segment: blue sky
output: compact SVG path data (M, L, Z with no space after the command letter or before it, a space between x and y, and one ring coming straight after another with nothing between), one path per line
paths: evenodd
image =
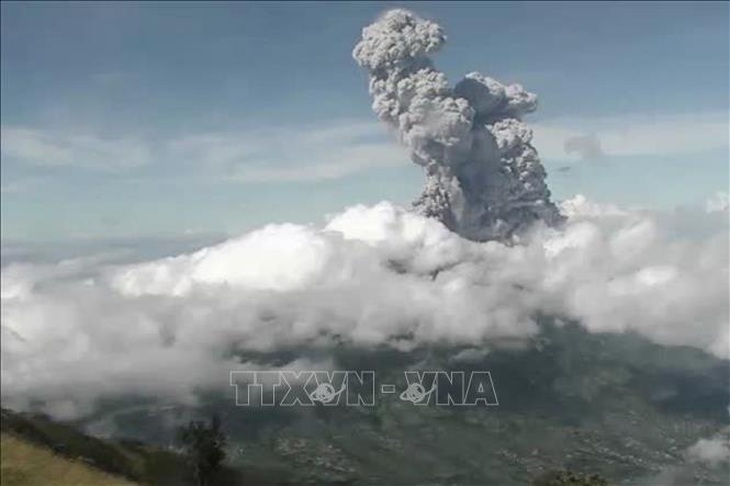
M350 56L363 26L394 4L388 3L28 3L2 2L2 241L35 241L237 233L268 222L317 222L351 204L390 200L406 204L417 195L424 177L371 114L366 77ZM548 182L557 200L581 193L597 201L654 207L701 204L709 195L728 189L728 2L580 3L576 2L454 3L409 3L407 7L442 24L450 40L435 62L454 82L470 71L480 71L504 82L519 82L540 97L540 109L527 120L535 129L535 144L549 172ZM579 148L566 154L566 140Z

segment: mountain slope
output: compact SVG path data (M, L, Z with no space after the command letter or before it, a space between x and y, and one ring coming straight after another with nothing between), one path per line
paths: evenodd
M473 346L467 349L444 345L406 351L382 348L362 349L341 346L336 349L300 348L269 354L240 353L241 360L257 362L264 369L289 363L295 357L319 364L329 357L334 370L376 370L379 383L394 383L399 391L405 388L403 370L490 370L500 405L495 407L456 407L418 406L398 400L397 395L379 395L376 407L236 407L232 391L202 398L201 407L160 413L136 409L124 414L112 409L98 412L97 421L113 416L114 429L120 434L162 443L170 439L163 423L185 420L189 416L220 413L231 442L230 464L242 468L258 466L279 470L294 481L315 484L335 483L416 485L432 482L456 485L491 484L524 485L548 471L562 469L603 476L615 484L635 484L679 467L692 484L723 484L728 471L726 462L715 467L687 460L686 451L700 439L711 437L728 427L729 363L692 348L660 346L634 334L593 334L574 324L556 325L547 319L539 336L523 348ZM471 356L468 360L457 360L457 356Z
M195 484L194 477L184 457L173 451L146 445L137 441L111 441L90 436L81 432L73 425L59 423L41 415L25 414L2 409L3 456L3 474L20 484L87 484L91 485L120 484L149 484L157 486L182 486ZM229 468L224 468L220 475L219 484L240 484L242 475ZM50 482L43 479L46 470L54 476Z
M122 486L136 484L119 477L108 474L81 461L74 461L61 455L55 454L49 449L39 446L10 434L3 433L0 440L0 448L1 462L0 477L4 486L30 486L48 484L63 486Z

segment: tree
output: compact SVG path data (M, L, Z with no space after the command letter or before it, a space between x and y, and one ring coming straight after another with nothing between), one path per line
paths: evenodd
M222 429L220 417L216 414L211 419L209 423L201 421L190 421L188 425L178 428L178 435L194 469L196 481L199 486L205 486L210 485L212 480L226 456L225 448L226 444L226 437Z

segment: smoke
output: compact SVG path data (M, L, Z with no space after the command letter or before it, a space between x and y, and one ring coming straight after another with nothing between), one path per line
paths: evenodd
M566 154L577 154L582 160L596 160L602 158L604 154L601 146L600 139L594 134L589 135L573 136L564 141L564 149Z
M436 343L479 347L529 339L538 332L536 315L547 314L578 321L593 332L637 332L660 344L693 346L722 357L728 357L728 205L712 205L712 211L663 214L599 205L580 197L562 203L561 212L550 201L543 170L521 116L536 109L536 97L516 85L507 86L473 72L451 90L427 56L442 47L444 36L439 26L397 9L365 29L354 56L370 73L374 107L379 117L397 129L413 160L428 171L427 188L416 203L417 213L386 202L371 207L353 206L321 226L286 224L269 226L193 252L128 265L96 259L78 259L52 264L10 263L2 268L2 359L0 388L5 406L40 409L63 418L87 414L102 400L115 397L143 396L190 404L201 390L228 386L228 371L256 365L243 356L301 348L329 350L342 344L366 348L385 346L407 351ZM473 359L467 353L453 359Z
M730 428L725 427L709 438L702 438L683 450L681 460L671 467L665 468L658 473L631 483L637 486L683 486L689 484L699 484L703 482L700 478L706 475L708 470L717 469L722 471L723 464L726 468L730 460Z
M706 463L711 466L715 466L725 462L730 462L730 440L728 437L728 430L717 434L716 436L708 439L701 439L687 449L686 454L687 458L691 461Z
M421 214L436 218L458 234L473 240L506 240L525 231L533 222L540 220L551 225L560 222L561 217L556 207L550 200L550 193L545 183L545 172L535 149L531 144L532 132L520 119L537 108L537 97L518 84L506 85L476 72L469 74L451 90L444 74L435 69L429 57L444 45L446 38L440 26L405 10L388 11L378 21L363 29L362 38L353 51L354 59L368 71L374 110L380 119L396 130L400 140L408 149L413 162L423 167L427 174L426 186L414 205Z

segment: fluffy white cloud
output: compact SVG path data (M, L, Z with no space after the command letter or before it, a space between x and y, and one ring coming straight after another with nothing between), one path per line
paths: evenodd
M728 239L726 218L708 235L694 239L677 232L675 217L593 204L577 197L562 206L569 219L560 231L539 227L518 246L506 246L496 242L477 243L460 238L439 223L383 202L373 207L356 206L332 218L324 227L287 224L272 225L192 253L136 264L116 265L85 259L51 265L10 264L2 269L2 397L21 407L41 398L50 412L65 415L86 413L99 398L133 393L181 401L192 400L198 387L225 386L228 369L241 367L231 350L272 351L299 345L327 345L343 341L362 346L384 344L406 349L435 341L468 344L526 337L537 331L533 318L537 311L577 319L591 331L637 331L660 343L693 345L720 356L728 356ZM699 211L693 218L712 218L718 215Z

